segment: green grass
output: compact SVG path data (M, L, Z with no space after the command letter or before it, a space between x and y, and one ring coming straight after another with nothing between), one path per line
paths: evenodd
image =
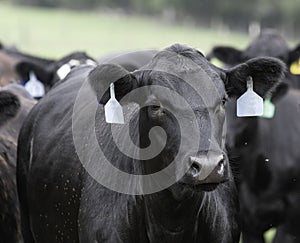
M195 27L184 25L169 24L157 19L148 17L121 15L104 13L104 11L86 11L80 12L64 10L44 9L29 7L17 7L0 1L0 14L2 21L0 21L0 40L5 44L14 44L19 48L24 51L39 55L45 55L49 57L59 57L75 50L85 50L92 56L96 57L108 52L122 50L133 50L147 48L163 48L175 43L182 43L199 49L205 53L213 46L217 44L228 44L242 47L246 46L248 39L246 35L224 31L216 31L199 27Z

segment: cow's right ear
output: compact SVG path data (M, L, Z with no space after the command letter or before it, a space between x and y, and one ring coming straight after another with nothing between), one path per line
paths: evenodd
M134 76L130 72L126 70L122 67L118 65L112 64L104 64L96 67L89 73L88 77L88 81L93 90L97 97L98 101L102 104L106 104L110 97L109 88L111 83L114 83L115 89L115 95L117 100L119 100L128 93L134 89L138 87L138 83Z
M266 96L270 90L274 89L283 79L286 71L286 66L283 62L278 59L270 57L260 57L251 59L244 63L238 65L226 71L226 78L225 85L227 92L229 96L239 96L246 92L247 88L247 79L252 76L254 91L262 97Z
M19 110L21 105L20 106L20 101L18 97L13 93L7 90L0 90L0 126L1 126L9 120L14 117L15 117Z
M242 51L236 49L232 47L222 46L217 46L213 48L213 50L205 57L209 60L213 58L216 58L223 62L224 64L231 65L237 65L237 64L242 62Z

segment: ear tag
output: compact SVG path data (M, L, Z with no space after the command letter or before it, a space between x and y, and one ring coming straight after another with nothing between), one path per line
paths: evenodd
M263 98L253 91L253 81L251 77L247 79L247 90L237 101L237 115L238 117L242 117L261 116L263 113Z
M58 69L56 73L57 73L57 74L61 81L63 79L70 73L71 69L70 65L69 64L65 64L63 65Z
M300 75L300 58L299 60L294 62L294 63L291 64L290 68L290 72L295 75Z
M111 97L104 107L105 113L105 118L107 123L113 123L120 124L124 124L124 117L122 107L116 99L115 96L114 85L112 82L110 85L110 95Z
M34 72L30 72L29 77L30 75L30 77L29 81L25 84L25 88L30 94L33 98L39 98L44 96L45 94L45 88L43 84L43 83L40 82L35 75Z
M262 116L263 118L267 118L270 119L274 117L275 113L275 109L276 109L274 104L271 102L271 98L270 96L268 97L264 100L264 111Z

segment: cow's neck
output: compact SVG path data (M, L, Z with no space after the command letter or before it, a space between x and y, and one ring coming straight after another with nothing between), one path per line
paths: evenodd
M204 193L193 193L191 190L180 188L176 184L169 189L153 194L144 196L145 216L148 237L150 242L155 242L155 239L163 239L168 242L192 242L196 239L199 227L198 223L202 220L199 216L201 209Z

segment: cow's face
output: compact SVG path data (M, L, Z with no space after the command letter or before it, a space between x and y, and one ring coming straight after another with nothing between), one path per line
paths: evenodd
M290 50L286 41L279 33L274 30L267 30L263 31L254 39L253 39L245 50L239 50L233 47L221 46L214 47L212 51L208 56L210 58L215 57L222 61L225 64L230 66L235 65L248 60L252 58L265 56L277 58L283 61L289 66L294 62L299 59L300 55L300 45L296 46L295 48Z
M91 58L84 52L74 52L58 60L49 60L31 56L28 56L16 64L14 68L20 77L21 80L26 83L30 77L30 72L34 72L38 79L38 80L42 82L45 87L46 93L59 81L65 78L67 75L74 67L85 64L91 64L95 65L95 61ZM22 56L22 52L18 55Z
M146 174L154 173L168 167L174 162L175 166L172 175L178 178L182 184L203 189L211 189L218 184L228 179L229 166L224 148L225 128L225 117L224 104L228 96L239 95L246 91L246 78L251 75L257 83L257 92L263 95L272 87L281 76L284 68L280 62L274 59L256 59L227 71L216 68L207 61L202 54L195 50L184 46L175 45L156 55L150 64L141 70L131 73L116 65L104 65L96 67L89 75L89 81L93 89L102 103L106 104L108 97L107 89L111 81L115 83L116 96L119 100L134 92L133 98L140 96L137 100L141 108L139 115L139 132L141 149L153 146L155 154L150 158L145 159L144 168Z

